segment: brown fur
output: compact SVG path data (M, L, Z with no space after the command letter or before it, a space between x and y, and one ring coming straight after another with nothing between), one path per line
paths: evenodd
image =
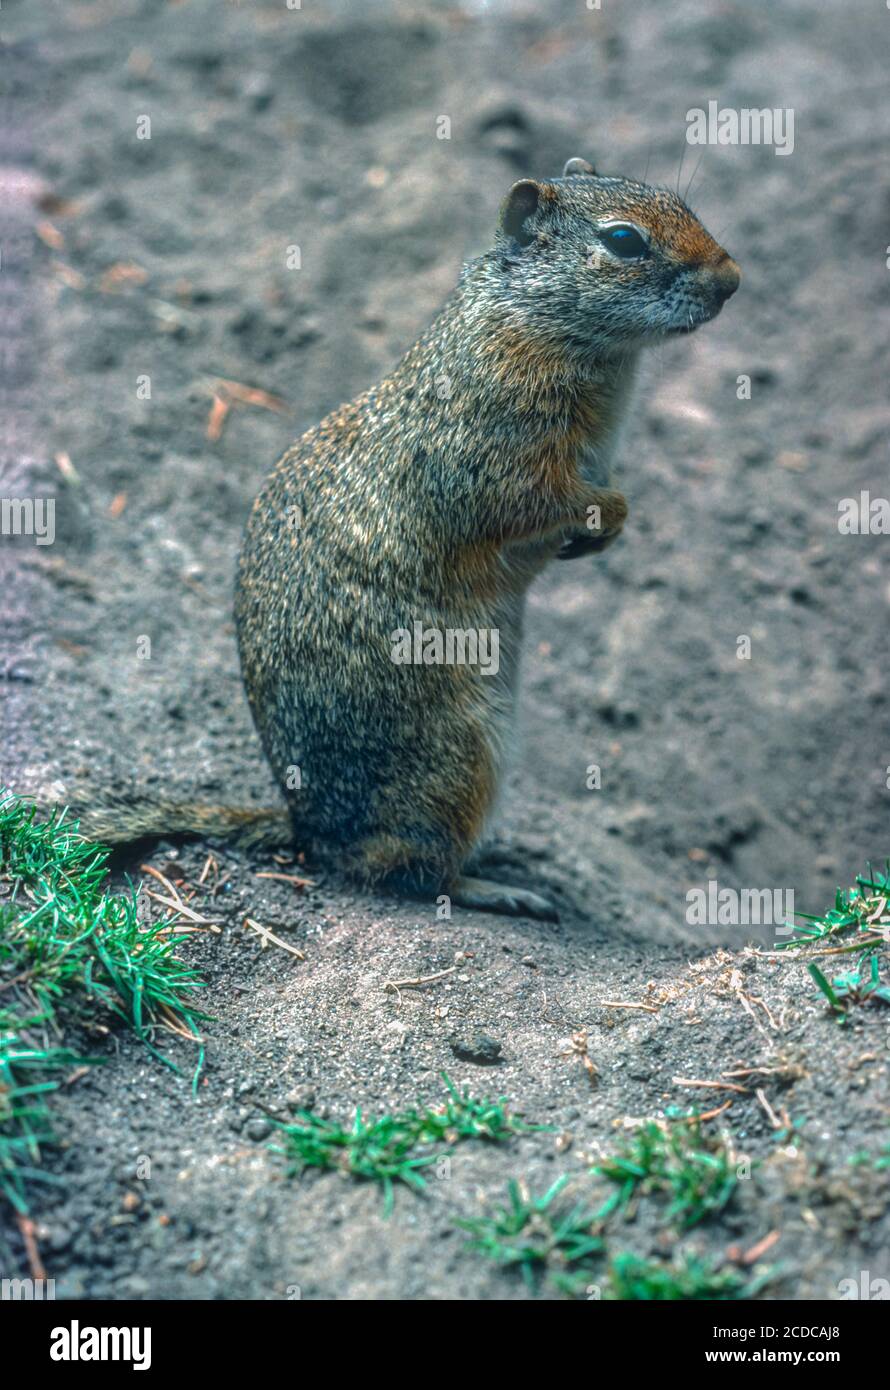
M287 450L267 478L248 518L239 566L235 612L245 689L264 747L284 793L296 844L369 881L391 879L438 891L474 906L552 916L552 907L535 894L463 876L463 867L484 837L502 776L515 705L525 592L550 558L603 546L621 531L628 511L623 494L603 484L630 396L636 356L643 344L710 318L738 281L737 268L674 194L617 179L601 179L580 162L562 180L522 181L507 195L494 248L468 267L442 311L386 379L335 411ZM499 666L395 662L400 632L413 633L416 622L423 630L498 634ZM215 827L226 835L245 828L245 816L210 808L116 817L122 832ZM607 238L615 222L635 225L647 239L646 257L621 258ZM281 836L281 820L258 813L256 836ZM590 509L601 509L601 532L589 530Z

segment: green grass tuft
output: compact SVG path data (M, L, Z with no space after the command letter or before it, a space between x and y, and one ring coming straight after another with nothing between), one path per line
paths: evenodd
M890 1005L890 987L881 984L879 973L879 962L876 953L866 952L853 969L829 979L815 963L810 962L808 968L819 989L828 1001L839 1022L845 1023L852 1005L875 1000Z
M866 874L858 875L853 886L847 890L837 889L834 908L822 915L798 914L806 925L795 926L796 936L777 944L777 950L816 945L822 949L837 946L853 952L888 941L890 924L890 859L884 871L876 871L868 864Z
M502 1266L518 1269L529 1287L533 1287L546 1275L561 1290L576 1296L592 1281L605 1246L596 1229L597 1214L582 1202L571 1204L557 1201L570 1179L564 1174L541 1197L533 1198L524 1185L512 1181L507 1187L508 1202L489 1216L459 1220L456 1225L470 1234L470 1247Z
M421 1171L442 1157L449 1147L460 1140L477 1139L498 1143L516 1134L534 1132L541 1127L527 1126L508 1111L504 1098L495 1101L473 1098L467 1090L460 1094L444 1072L447 1100L437 1109L415 1109L366 1121L358 1109L351 1128L346 1129L304 1111L299 1114L297 1123L280 1125L285 1141L282 1151L290 1163L289 1173L299 1173L310 1167L338 1170L356 1177L380 1182L384 1188L386 1212L392 1209L395 1183L400 1182L421 1193L427 1185ZM432 1152L417 1152L434 1145Z
M738 1182L734 1155L726 1142L718 1136L706 1135L699 1124L650 1122L639 1128L623 1152L595 1166L593 1172L615 1184L617 1190L599 1211L602 1220L617 1210L626 1211L633 1198L654 1193L664 1194L670 1199L664 1220L687 1230L724 1208L732 1198Z
M679 1301L752 1299L775 1275L775 1271L768 1271L757 1277L747 1278L732 1268L719 1270L711 1263L690 1255L670 1262L648 1260L624 1251L611 1259L603 1297L608 1300L643 1301Z
M839 1022L844 1024L853 1005L877 1002L890 1005L890 986L880 983L880 947L890 942L890 864L889 859L883 872L868 865L866 874L858 875L853 886L847 890L837 889L834 908L822 915L800 914L803 925L796 926L793 938L777 944L777 949L816 947L818 956L827 951L835 955L858 954L859 958L853 968L831 978L812 960L807 962L809 972Z

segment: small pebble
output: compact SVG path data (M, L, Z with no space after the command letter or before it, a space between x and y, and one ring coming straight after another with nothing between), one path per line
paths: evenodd
M481 1031L468 1038L456 1037L451 1040L451 1047L454 1055L463 1060L473 1062L479 1065L492 1065L500 1060L503 1049L500 1043Z

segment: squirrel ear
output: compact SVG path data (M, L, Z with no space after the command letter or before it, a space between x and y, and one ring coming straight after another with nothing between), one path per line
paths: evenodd
M595 176L596 172L593 166L583 158L579 157L573 157L567 161L563 173L563 177L567 177L575 175Z
M530 245L534 239L534 234L525 228L526 220L533 215L537 209L541 190L538 184L531 179L520 181L513 185L502 204L500 216L500 226L503 233L523 247Z

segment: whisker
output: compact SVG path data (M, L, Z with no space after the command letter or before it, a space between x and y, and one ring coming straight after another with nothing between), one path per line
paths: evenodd
M679 198L679 188L685 157L685 153L687 146L687 142L684 133L684 140L681 154L681 158L678 171L675 190Z
M704 154L704 148L701 152L683 196L683 201L688 203L689 194L693 183L699 170Z

